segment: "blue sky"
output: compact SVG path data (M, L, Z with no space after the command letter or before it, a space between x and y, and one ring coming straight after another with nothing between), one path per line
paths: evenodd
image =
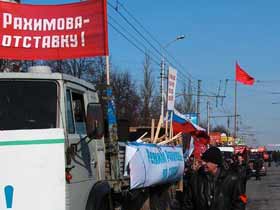
M280 119L280 105L272 105L272 102L280 102L280 95L274 95L270 93L280 91L280 53L280 30L279 25L280 15L279 11L280 1L274 0L265 1L261 0L237 0L233 1L217 0L208 1L204 0L184 0L163 1L155 0L151 1L145 0L137 1L119 0L129 12L133 14L158 41L163 45L174 39L177 35L184 34L186 39L175 42L168 47L168 51L185 67L180 69L184 74L178 73L182 80L186 80L186 72L191 73L194 84L198 78L202 80L202 88L206 93L217 92L219 80L234 79L234 71L236 61L257 80L262 80L251 87L242 85L238 85L238 111L241 115L242 127L250 133L255 133L256 141L248 137L248 143L261 144L280 143L278 126ZM143 54L128 42L118 33L109 26L109 45L113 63L120 69L131 71L140 85L143 58ZM212 115L234 114L234 84L231 80L228 86L226 98L223 105L216 108L215 100L211 101L212 109ZM116 20L129 31L133 31L120 17L115 11L108 7L108 14ZM23 3L44 4L53 4L71 2L67 1L45 0L24 0ZM206 119L206 100L205 97L202 101L202 118ZM159 66L153 65L155 81L158 82ZM213 124L227 124L225 119L212 120ZM117 1L109 0L108 2L115 5ZM125 15L125 11L119 6L120 12Z

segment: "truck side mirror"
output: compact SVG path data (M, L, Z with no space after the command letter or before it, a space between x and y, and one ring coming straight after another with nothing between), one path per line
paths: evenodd
M103 115L103 111L101 105L96 103L89 103L87 107L87 117L86 121L87 135L89 138L100 139L104 136L104 130Z

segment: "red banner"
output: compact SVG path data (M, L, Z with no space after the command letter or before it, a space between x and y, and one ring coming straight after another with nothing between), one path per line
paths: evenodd
M0 58L9 59L25 60L48 59L61 59L98 56L108 55L108 44L107 15L106 0L92 0L77 3L58 5L33 5L9 3L5 2L0 2Z
M199 141L200 140L195 139L194 142L194 151L193 153L195 158L197 159L201 159L201 155L207 150L207 146Z

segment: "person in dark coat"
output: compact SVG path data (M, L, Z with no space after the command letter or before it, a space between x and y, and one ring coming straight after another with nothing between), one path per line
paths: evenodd
M248 164L246 164L246 163L242 155L243 154L238 153L236 156L236 161L232 167L232 170L239 175L240 180L242 185L243 191L245 194L246 192L246 190L247 180L250 179L251 174L251 170Z
M261 158L259 157L257 157L254 161L254 162L253 166L256 171L255 174L256 180L261 180L260 171L262 167L263 163Z
M246 195L243 192L240 180L237 174L230 170L225 170L222 166L222 155L220 150L216 147L210 147L202 156L203 166L203 170L199 170L194 174L192 175L190 180L187 184L184 194L183 206L182 210L245 210L247 199Z

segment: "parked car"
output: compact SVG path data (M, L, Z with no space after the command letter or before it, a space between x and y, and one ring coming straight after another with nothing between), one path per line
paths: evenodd
M254 153L249 154L249 159L248 163L250 168L251 168L251 176L256 176L256 171L258 166L260 168L260 172L259 172L261 176L265 176L267 173L267 168L264 160L261 153L256 152L252 152Z

